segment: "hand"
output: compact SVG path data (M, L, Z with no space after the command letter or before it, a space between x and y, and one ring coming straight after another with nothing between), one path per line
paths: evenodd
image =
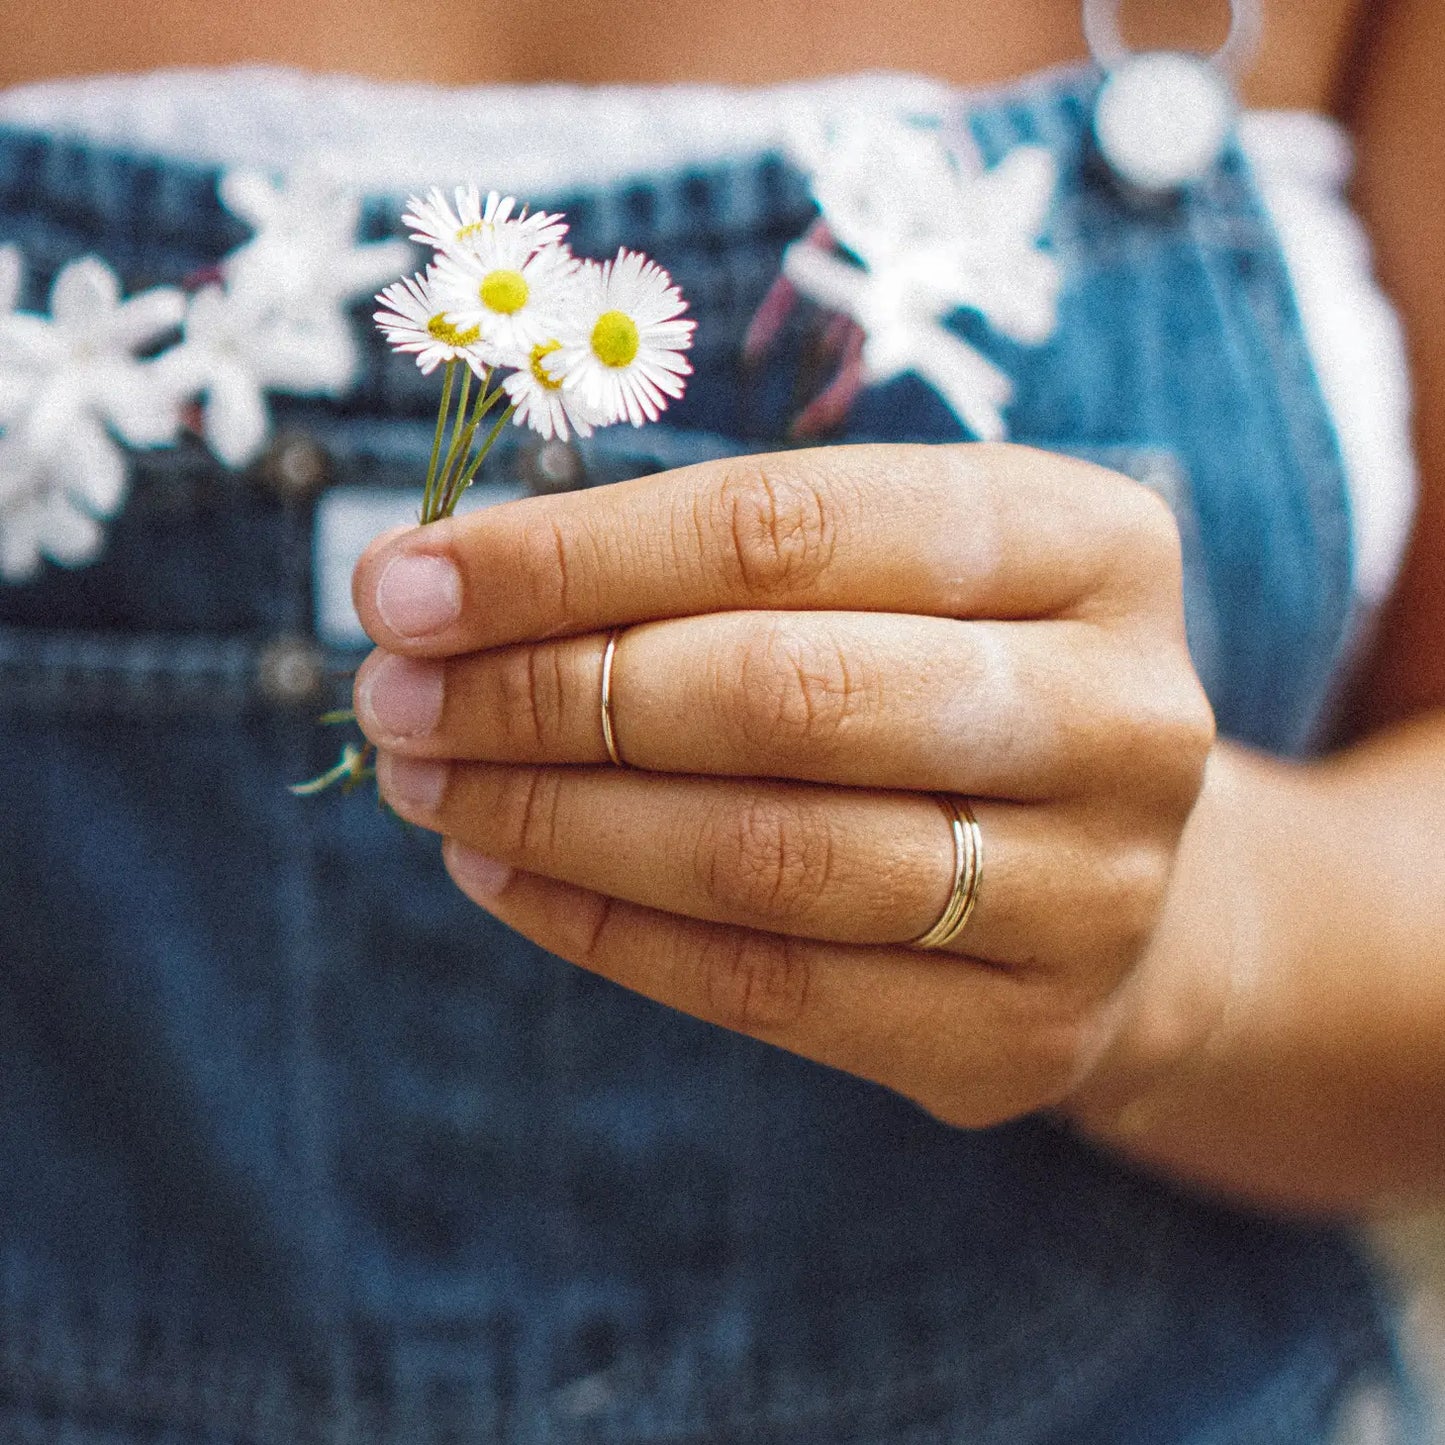
M702 465L608 488L520 502L377 540L356 569L356 607L379 648L357 674L357 715L379 754L382 793L405 818L444 834L450 874L472 899L551 951L664 1003L897 1089L951 1124L982 1126L1065 1100L1089 1075L1122 1024L1127 981L1147 951L1213 738L1212 716L1188 657L1182 617L1178 535L1166 506L1143 487L1098 467L1019 447L871 446L802 451ZM984 840L984 872L974 916L949 952L908 947L939 918L952 888L952 840L938 793L971 799ZM607 763L599 707L601 655L614 627L613 714L623 770Z

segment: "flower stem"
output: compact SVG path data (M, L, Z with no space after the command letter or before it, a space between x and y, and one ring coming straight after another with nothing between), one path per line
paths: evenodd
M477 468L495 438L495 430L478 458L470 457L471 446L480 421L504 394L504 389L499 386L493 391L479 396L467 426L456 464L448 476L441 506L441 515L452 515L463 492L474 476Z
M444 383L422 502L420 520L427 521L431 506L437 477L437 468L441 450L441 444L450 408L456 363L454 359L446 363Z
M452 439L432 496L428 501L421 520L424 524L451 515L437 503L445 500L448 482L460 451L467 418L467 411L471 382L471 370L468 366L463 372L462 386L453 420L453 432Z
M516 409L515 405L509 405L498 418L475 457L462 476L457 491L458 498L472 482L506 423L512 418Z
M372 761L375 749L368 743L360 747L349 743L344 747L339 762L318 777L302 783L289 785L289 791L298 796L312 796L340 783L343 792L350 792L362 782L374 776Z

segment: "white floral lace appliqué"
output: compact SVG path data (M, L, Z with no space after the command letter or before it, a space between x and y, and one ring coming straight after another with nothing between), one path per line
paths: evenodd
M190 403L200 400L202 439L227 467L243 467L261 454L272 428L267 392L337 396L354 384L361 359L345 307L408 264L412 249L401 239L359 245L355 239L360 202L318 174L297 172L281 183L250 173L232 173L221 181L222 201L253 228L254 236L222 261L214 281L189 295L165 286L122 300L119 279L105 262L91 255L65 265L52 286L49 317L17 310L23 276L17 248L0 248L0 581L20 583L36 575L44 558L70 568L94 561L104 546L104 522L119 512L129 488L130 468L126 450L174 444ZM170 333L180 338L157 355L147 355Z
M156 363L138 360L136 354L177 326L185 306L181 292L162 287L122 302L117 276L100 260L88 256L61 269L51 291L49 318L15 310L21 271L19 253L8 249L4 260L6 305L0 319L0 511L0 577L16 582L33 575L43 554L64 565L78 565L97 555L104 537L101 522L119 510L128 488L128 466L116 438L138 448L172 443L179 428L179 409L157 377Z
M1061 278L1057 262L1039 243L1056 186L1056 166L1048 150L1020 145L989 170L968 147L948 148L938 130L903 119L856 116L798 131L793 150L809 172L822 223L786 250L782 273L801 295L855 323L862 333L861 383L881 383L912 372L936 390L970 431L982 441L1007 437L1004 413L1015 392L1009 375L943 324L955 311L976 310L997 333L1024 345L1040 345L1054 334Z

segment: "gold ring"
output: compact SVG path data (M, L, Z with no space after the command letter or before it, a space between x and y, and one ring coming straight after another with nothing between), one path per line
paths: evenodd
M937 799L949 820L954 850L954 873L950 897L938 921L926 932L911 941L912 946L924 949L939 949L951 943L967 924L977 900L981 878L983 857L981 831L967 801L940 795Z
M612 670L620 629L614 629L608 636L602 659L600 699L601 724L604 743L609 758L614 765L620 768L625 766L617 748L612 712Z

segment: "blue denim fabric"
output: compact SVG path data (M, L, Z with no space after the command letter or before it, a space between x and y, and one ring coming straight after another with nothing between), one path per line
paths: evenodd
M468 905L443 877L433 841L404 831L356 799L298 803L282 787L331 761L312 718L358 660L311 636L313 494L272 485L277 459L236 478L187 447L149 455L100 562L0 592L0 1439L93 1445L441 1445L445 1442L694 1442L705 1445L1300 1445L1321 1440L1352 1389L1396 1374L1386 1303L1346 1234L1225 1209L1132 1174L1046 1122L955 1132L881 1089L665 1010L543 954ZM1017 378L1014 436L1131 469L1170 495L1186 542L1190 640L1226 733L1284 752L1310 738L1345 640L1351 565L1344 479L1272 235L1237 156L1187 197L1142 210L1115 190L1087 143L1088 75L1023 87L962 117L990 158L1025 138L1050 146L1064 177L1049 236L1067 277L1058 336L1036 352L1004 344L966 316L958 324ZM699 318L694 386L663 428L605 432L579 450L587 483L777 444L810 344L802 317L761 375L742 378L735 362L744 325L812 211L802 179L776 155L564 198L581 252L641 245L674 271ZM178 280L242 240L206 169L0 132L0 236L26 248L38 302L56 267L87 250L109 258L132 288ZM343 403L283 402L282 427L324 446L332 481L354 487L413 485L429 444L435 388L370 340L364 382ZM960 426L928 390L905 379L864 396L846 439L957 440ZM536 449L509 437L499 470L525 480ZM395 197L367 209L368 235L395 229Z

